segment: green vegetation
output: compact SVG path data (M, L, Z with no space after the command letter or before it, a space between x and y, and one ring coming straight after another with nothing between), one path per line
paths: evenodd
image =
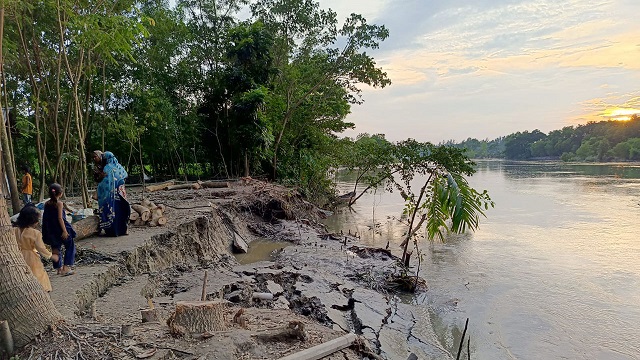
M136 181L144 174L158 179L173 178L263 176L300 186L307 194L326 189L326 173L335 163L333 151L339 133L354 125L345 121L352 105L363 103L359 86L385 87L391 82L367 52L389 36L386 27L370 24L356 13L340 23L332 10L321 9L317 3L309 0L207 0L203 1L181 0L172 8L166 0L109 0L98 2L71 0L48 0L32 2L8 0L4 2L5 16L3 43L5 75L1 99L11 108L9 132L17 166L28 165L34 170L36 189L42 183L57 181L71 191L79 188L87 201L87 155L93 149L107 149L114 152Z
M640 161L640 116L634 115L629 121L613 121L591 122L585 125L570 126L544 134L538 130L519 132L490 141L484 140L468 139L458 144L451 141L445 144L467 149L467 154L472 158L503 158L515 160L540 159L561 159L565 161L595 161L599 162L612 161Z
M354 125L345 120L352 106L363 103L360 86L386 87L391 82L369 53L390 35L384 26L370 24L357 13L340 22L333 10L323 9L313 0L178 0L174 7L165 0L110 0L94 2L75 0L47 0L32 2L5 0L4 44L6 77L1 98L11 109L8 128L16 164L31 166L41 198L45 195L43 184L58 181L72 194L81 194L88 204L88 155L93 149L111 150L130 173L132 183L149 176L157 180L169 178L190 179L202 177L233 178L243 176L266 177L297 188L314 201L332 195L331 170L346 166L359 174L354 193L362 183L366 190L384 183L392 190L402 188L400 180L428 174L429 181L422 194L433 200L436 192L468 189L461 176L473 173L467 157L458 149L413 141L390 143L381 135L362 135L355 139L340 139L337 135ZM460 208L438 205L445 218L436 218L440 227L448 217L455 220ZM476 193L459 192L475 202L480 201ZM410 186L401 192L412 198Z

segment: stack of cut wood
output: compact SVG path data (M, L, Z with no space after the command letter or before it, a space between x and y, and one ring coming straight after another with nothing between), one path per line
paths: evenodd
M139 226L147 225L150 226L161 226L166 224L168 220L165 214L166 208L163 204L157 205L145 198L140 204L135 204L131 205L132 210L131 213L130 220L134 222L134 225Z

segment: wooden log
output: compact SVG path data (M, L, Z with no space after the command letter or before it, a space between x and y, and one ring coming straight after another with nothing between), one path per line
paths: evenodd
M265 300L273 300L274 296L272 293L260 292L254 292L252 295L253 300L254 299Z
M141 310L142 323L157 322L158 322L158 316L157 309L153 308L154 309L147 309Z
M175 311L166 322L172 333L202 333L210 331L221 331L226 329L224 318L224 309L227 303L220 299L211 301L177 301Z
M252 335L253 336L260 338L265 341L278 341L285 340L296 339L304 341L307 339L307 334L305 330L305 324L300 321L289 321L288 325L286 326L274 329L271 329Z
M145 205L148 209L152 211L158 208L158 207L154 202L150 201L148 201Z
M163 217L162 211L159 209L157 208L152 211L151 212L151 217L149 221L149 225L151 226L155 226L159 225L159 219Z
M248 251L248 245L246 241L238 234L234 231L232 230L233 239L233 243L232 243L234 251L240 253L247 253Z
M280 358L280 360L318 360L350 346L358 337L355 333L350 333L343 336L293 354Z
M14 350L14 342L9 326L8 321L2 320L0 323L0 358L9 358L13 354Z
M130 220L134 222L140 218L140 214L139 213L135 211L131 211L130 216Z
M185 184L181 184L168 186L164 189L169 191L173 190L188 189L192 189L197 190L201 188L201 185L197 183L189 183Z
M228 182L216 181L204 181L206 182L202 182L198 183L200 184L202 188L227 188L229 187L229 183Z
M141 219L146 222L147 221L151 218L151 211L146 207L142 205L134 204L130 206L132 207L132 209L139 214Z
M168 218L163 216L157 219L157 225L160 226L166 225L168 221Z
M158 208L164 213L165 211L166 213L166 205L162 204L158 204L157 207Z
M175 181L171 180L166 182L146 186L146 191L151 192L162 190L163 190L168 186L170 186L175 185Z
M96 215L92 215L73 223L73 227L77 235L75 239L76 241L80 240L96 235L99 231L100 217Z
M137 226L142 226L146 224L146 222L141 218L137 218L139 219L135 220L134 225Z

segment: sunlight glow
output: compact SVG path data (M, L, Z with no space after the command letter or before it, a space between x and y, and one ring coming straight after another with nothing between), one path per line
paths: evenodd
M622 121L626 121L630 120L632 115L640 114L640 110L632 108L612 108L604 111L600 116L607 118L611 120Z

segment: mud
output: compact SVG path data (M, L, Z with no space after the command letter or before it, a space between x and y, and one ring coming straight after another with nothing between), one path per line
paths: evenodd
M51 275L54 290L50 296L69 324L82 327L90 325L108 336L91 334L110 351L93 358L134 358L147 351L155 351L151 359L177 358L196 359L275 359L351 332L361 335L363 342L327 358L344 359L380 358L405 359L412 353L423 359L446 359L452 356L439 345L430 323L427 311L402 302L381 285L396 269L397 257L386 250L361 247L354 236L328 236L319 221L326 213L314 207L292 190L266 183L255 181L248 185L233 184L230 189L215 189L164 191L144 194L149 200L167 205L169 222L165 227L131 228L128 236L117 238L91 238L79 241L76 274L64 277ZM207 299L223 298L229 302L227 318L229 330L206 339L172 337L163 321L169 317L177 301L201 299L204 270L209 274L204 292ZM282 325L291 320L304 321L310 334L306 341L270 342L261 340L251 334ZM235 235L252 242L250 250L260 249L255 245L270 238L269 247L259 250L258 262L237 261L245 255L233 256L231 244ZM162 321L158 324L141 324L139 311L150 306L157 308ZM229 321L239 308L246 308L248 327L241 327ZM111 335L123 325L133 325L133 336ZM132 188L129 192L134 202L143 196ZM269 294L270 300L256 298L255 293Z

